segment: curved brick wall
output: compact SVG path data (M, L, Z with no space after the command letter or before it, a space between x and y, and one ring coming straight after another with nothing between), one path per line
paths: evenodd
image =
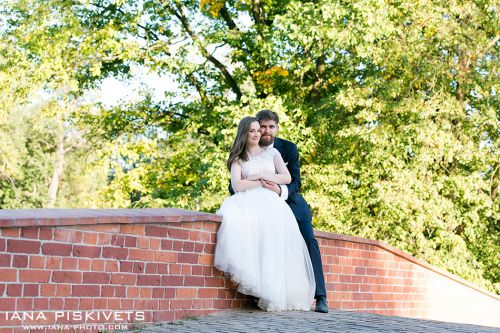
M216 215L170 208L164 209L95 210L88 209L66 210L0 210L0 332L27 331L20 329L21 325L30 323L45 324L111 322L149 322L175 320L186 316L201 315L222 310L246 307L251 303L246 296L236 293L233 284L212 266L216 234L221 217ZM376 241L321 232L316 232L321 247L327 284L329 303L332 308L468 323L500 327L500 298L467 282L418 260L392 247ZM115 319L91 317L87 320L60 316L78 312L120 312L123 316ZM15 317L21 313L30 312L34 319ZM145 318L134 317L130 311L141 312ZM45 318L36 319L41 312Z

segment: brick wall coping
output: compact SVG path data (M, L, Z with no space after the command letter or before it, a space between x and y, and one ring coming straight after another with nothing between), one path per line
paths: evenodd
M107 224L136 224L170 222L187 222L206 221L221 222L223 217L213 214L173 208L147 208L145 209L32 209L10 210L0 210L0 227L21 227L54 226L90 225Z
M147 208L143 209L38 209L0 210L0 227L26 227L49 226L65 226L111 224L140 224L170 222L188 222L205 221L222 222L222 216L214 214L174 208ZM482 293L499 301L500 296L479 288L467 281L418 259L390 245L375 240L371 240L359 237L343 235L320 231L315 231L315 235L321 238L375 246L416 264Z
M466 280L460 278L444 270L442 270L410 255L388 244L376 240L372 240L354 236L350 236L320 231L314 231L315 236L322 238L343 241L362 244L372 245L380 248L386 251L434 272L475 290L496 300L500 301L500 296L478 287Z

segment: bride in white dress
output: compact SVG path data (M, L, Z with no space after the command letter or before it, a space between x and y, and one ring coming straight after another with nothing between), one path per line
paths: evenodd
M315 286L314 274L309 254L293 213L285 201L272 191L262 187L262 180L287 185L291 180L290 174L279 152L273 148L264 148L259 146L260 126L256 118L246 116L240 122L235 140L227 164L231 171L231 183L236 194L226 199L217 213L223 216L223 222L218 232L214 267L229 274L232 280L237 283L239 292L259 298L258 306L266 311L309 310L314 296Z

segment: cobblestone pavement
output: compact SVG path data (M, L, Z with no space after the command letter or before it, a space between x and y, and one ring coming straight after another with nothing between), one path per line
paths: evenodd
M289 312L273 313L254 310L224 312L215 314L148 326L134 331L144 333L165 333L169 332L190 333L221 333L246 332L250 333L259 332L325 332L332 333L341 332L364 333L387 332L410 332L414 333L445 332L475 333L500 332L500 328L496 328L464 324L451 323L381 315L334 310L330 310L329 314L321 314L313 312Z

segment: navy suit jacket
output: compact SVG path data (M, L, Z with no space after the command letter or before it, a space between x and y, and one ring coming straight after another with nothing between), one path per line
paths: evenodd
M288 197L286 201L290 207L296 218L299 223L304 222L311 223L312 219L309 206L305 200L300 194L301 184L299 157L297 146L293 143L287 140L275 138L274 143L274 147L280 152L285 163L291 175L291 183L287 185L288 191ZM230 183L229 188L230 194L235 194Z

